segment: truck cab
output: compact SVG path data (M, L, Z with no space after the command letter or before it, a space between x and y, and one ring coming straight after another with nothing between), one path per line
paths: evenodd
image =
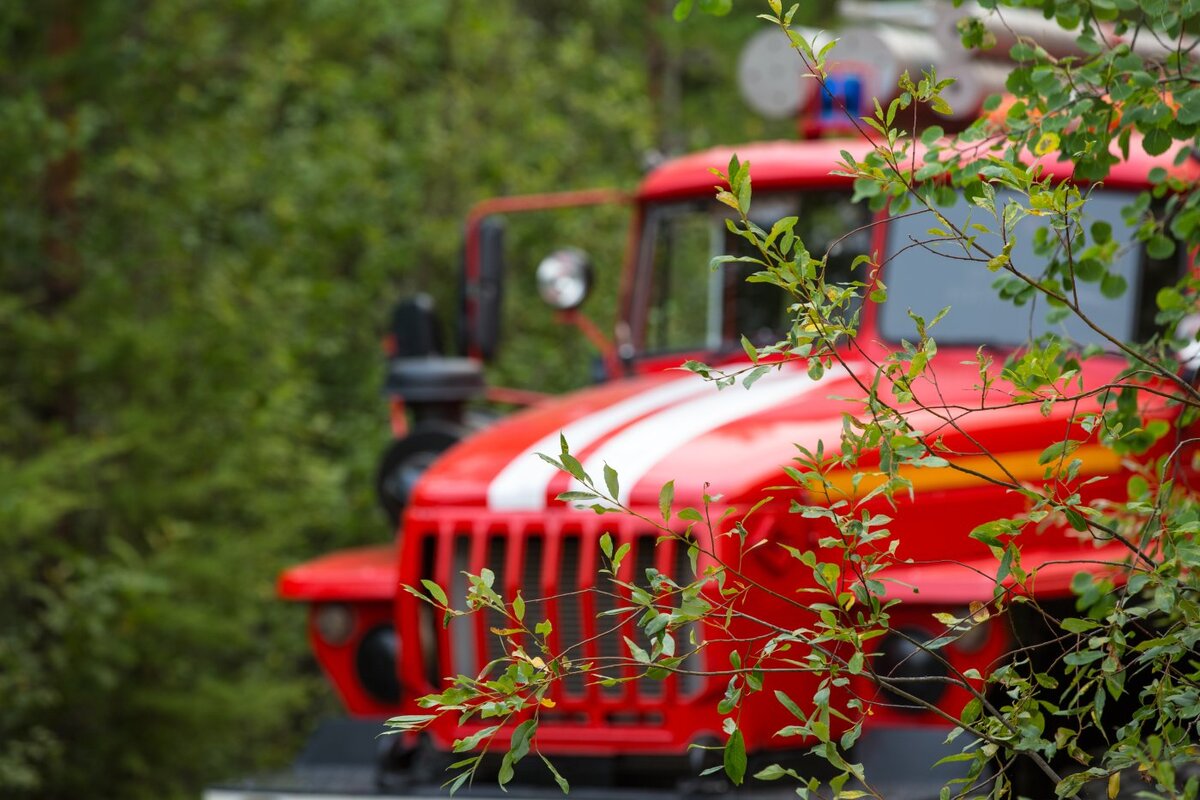
M1000 301L990 287L996 277L915 245L930 226L929 216L874 214L853 200L850 179L833 174L841 151L863 152L861 142L836 138L716 148L666 162L647 175L630 200L632 221L617 330L612 338L608 379L580 392L545 399L467 435L431 462L414 485L391 543L330 555L288 570L279 581L281 597L311 605L309 636L318 660L351 715L374 719L424 712L416 699L445 690L447 675L477 675L512 655L494 630L505 621L488 612L450 620L403 588L433 582L460 606L472 576L489 569L503 598L524 598L527 618L551 623L550 650L625 680L607 686L574 673L555 685L540 713L539 746L545 754L687 764L690 745L722 742L721 701L734 642L698 625L679 673L659 680L641 678L622 641L640 636L631 616L610 613L623 606L622 592L601 577L601 536L630 549L617 578L645 584L647 568L692 579L687 547L629 516L595 513L555 499L578 483L540 457L558 455L562 437L590 475L612 466L620 476L620 503L657 518L660 489L673 480L676 504L703 508L708 496L741 511L773 496L753 517L745 543L720 536L700 558L732 563L747 546L742 572L764 589L743 599L752 617L792 626L800 612L785 599L805 578L785 548L820 550L821 524L787 511L802 491L784 473L797 447L836 446L843 419L879 357L914 335L909 311L928 317L951 305L940 329L937 377L943 407L969 409L952 428L927 418L920 426L973 471L913 470L913 492L890 511L899 545L888 593L903 600L895 625L914 636L936 637L935 613L960 611L993 595L994 562L986 546L966 535L979 523L1023 512L1025 499L986 480L1001 473L1030 483L1043 478L1038 454L1075 428L1070 409L979 402L977 356L982 348L999 366L1007 354L1050 324L1042 312ZM713 200L714 170L724 169L733 154L750 163L754 189L752 219L765 229L782 216L798 216L797 230L812 252L827 252L830 280L886 283L886 302L863 302L857 336L843 344L845 368L814 379L801 360L780 365L752 388L719 388L678 367L691 358L732 369L748 365L741 338L765 345L787 332L790 302L775 287L746 283L743 265L710 266L710 260L738 247L726 226L730 210ZM1116 300L1081 282L1084 306L1118 336L1136 340L1153 321L1156 290L1177 277L1182 261L1150 259L1119 212L1157 166L1175 170L1170 158L1133 154L1091 193L1089 214L1110 225L1122 252L1113 266L1130 288ZM1101 548L1060 525L1049 525L1021 552L1025 570L1036 570L1039 598L1070 597L1071 558L1120 559L1112 544ZM763 753L800 744L773 735L791 719L769 690L811 698L816 678L795 670L746 700L740 723L749 750ZM883 701L869 722L876 739L907 747L944 738L949 724L928 712ZM944 649L951 669L986 671L1016 644L1010 627L991 623ZM1127 467L1100 445L1083 445L1077 483L1092 497L1124 497ZM485 725L448 714L424 728L424 747L443 754ZM908 655L904 642L884 640L875 657L921 676L942 667ZM548 280L573 299L586 281L577 256L560 256ZM1098 387L1120 373L1125 362L1113 353L1084 361L1084 383ZM959 714L967 693L932 682L922 688L947 715ZM876 253L880 268L856 275L855 257ZM1082 344L1105 344L1067 323L1067 333ZM969 204L956 197L941 213L964 217ZM845 474L831 480L849 494L862 490ZM845 690L872 696L872 687L853 685ZM1069 166L1058 164L1054 175L1069 180ZM1166 406L1146 413L1170 417Z

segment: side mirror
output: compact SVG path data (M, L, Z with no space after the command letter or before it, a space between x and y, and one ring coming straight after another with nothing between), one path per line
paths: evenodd
M480 222L478 233L478 271L474 285L467 288L468 293L473 293L475 314L469 334L471 342L481 358L487 362L497 354L501 332L505 264L504 253L505 227L502 219L490 215Z
M575 248L565 248L553 252L544 258L539 264L536 271L536 280L539 293L544 302L558 311L570 311L579 307L587 297L592 287L593 279L593 270L589 256L582 250Z

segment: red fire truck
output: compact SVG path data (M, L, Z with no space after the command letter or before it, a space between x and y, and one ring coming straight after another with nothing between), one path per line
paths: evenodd
M478 731L484 723L445 714L417 736L376 738L389 716L425 713L416 699L444 690L446 676L475 674L506 654L494 615L479 614L442 624L440 612L400 588L434 582L461 608L470 575L490 569L504 598L524 597L528 615L551 622L550 648L608 662L627 654L620 635L603 638L597 616L622 603L600 580L602 534L630 548L618 578L637 584L649 567L692 580L686 547L629 516L595 514L556 500L574 481L538 455L558 456L562 436L590 475L610 464L620 474L619 502L657 518L660 488L673 480L676 505L702 507L705 494L720 494L722 505L746 510L783 483L797 445L836 444L844 414L876 361L913 335L910 310L929 318L948 305L952 310L939 325L937 378L944 406L980 408L976 354L982 346L996 360L1051 325L1083 344L1104 345L1089 329L1006 303L990 288L996 276L909 245L932 225L927 217L875 215L851 199L850 181L832 173L843 149L861 157L868 148L860 139L822 136L820 98L801 98L816 104L808 118L809 138L717 148L670 160L650 172L632 194L571 193L485 202L467 223L461 355L438 353L427 303L402 303L393 325L389 379L397 437L381 471L381 494L399 522L393 542L332 554L287 570L278 583L282 598L308 604L311 648L357 726L342 722L325 731L308 764L327 765L318 751L364 740L367 755L350 756L389 791L421 794L444 779L452 744ZM964 415L957 431L917 418L916 427L940 435L945 452L974 471L912 470L913 496L899 498L891 527L900 544L887 592L904 599L891 624L917 638L939 635L932 613L960 611L993 596L995 561L987 546L966 535L981 522L1021 514L1027 500L984 479L1005 470L1018 481L1040 482L1045 468L1037 458L1049 444L1071 435L1082 407L1005 406ZM580 310L590 281L586 256L577 250L556 251L539 268L540 296L599 345L605 380L583 391L534 401L524 410L481 426L464 409L487 395L480 366L498 341L503 259L501 220L507 213L614 200L628 201L632 211L618 322L611 338L594 329ZM721 701L734 644L701 631L683 674L604 685L574 675L555 685L540 715L538 747L561 763L583 792L688 793L705 788L694 780L705 752L688 747L723 743ZM801 364L784 365L747 390L718 388L676 367L689 358L735 370L747 360L740 339L773 343L788 326L788 299L774 287L746 283L741 264L709 269L711 257L737 251L738 240L726 230L730 210L714 201L714 169L724 170L734 154L750 165L755 193L750 218L765 229L789 215L811 253L828 253L828 273L849 281L856 256L877 252L889 294L885 303L863 305L857 352L845 351L846 368L814 381ZM1095 285L1079 283L1080 301L1106 330L1135 341L1153 326L1155 294L1185 267L1182 255L1159 261L1147 255L1120 214L1157 166L1200 178L1194 159L1177 168L1172 154L1152 159L1134 148L1087 201L1089 219L1108 223L1121 252L1111 268L1130 288L1120 299L1105 297ZM949 723L926 710L881 703L855 752L902 796L932 795L952 771L927 769L942 754ZM1120 560L1121 554L1053 526L1023 541L1022 562L1039 600L1069 599L1078 560ZM786 624L795 610L774 596L792 594L805 574L782 546L754 547L741 565L746 577L766 589L744 600L752 615ZM749 697L739 719L748 751L770 761L802 743L773 736L794 719L767 690ZM954 670L986 672L1020 641L1021 631L1002 623L981 626L942 651ZM818 549L819 525L788 510L787 500L767 504L753 516L746 541ZM1076 480L1092 498L1124 499L1127 467L1093 438L1073 455L1083 462ZM899 639L884 639L874 649L881 670L927 677L945 668ZM914 689L953 717L968 695L935 680ZM1125 367L1116 354L1085 361L1084 384L1101 386ZM771 682L794 698L811 698L816 678L799 672ZM851 71L843 72L843 101L875 91ZM732 560L743 543L729 537L716 543L716 558ZM969 205L961 198L942 211L951 220L964 219ZM1036 260L1027 233L1012 259ZM1056 179L1071 179L1069 164L1048 164ZM344 772L332 771L335 788L349 795ZM509 731L500 731L491 747L502 753ZM834 483L851 489L851 475L833 475ZM637 636L630 621L617 634Z

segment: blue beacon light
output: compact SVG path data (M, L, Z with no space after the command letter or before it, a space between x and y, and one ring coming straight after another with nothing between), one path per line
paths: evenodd
M827 80L821 95L820 107L818 115L819 122L836 124L841 121L842 109L834 100L840 100L849 114L856 116L860 113L862 100L862 81L859 75L830 76Z

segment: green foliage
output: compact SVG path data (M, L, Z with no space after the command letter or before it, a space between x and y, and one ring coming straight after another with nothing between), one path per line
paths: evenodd
M647 36L667 29L668 9L646 27L642 3L338 2L53 1L0 7L0 328L0 637L0 796L176 797L192 795L203 782L286 760L316 709L333 708L305 654L302 613L273 600L273 579L281 567L335 546L384 540L388 534L371 495L373 465L385 438L377 336L390 304L403 292L430 290L452 311L462 219L471 202L498 194L633 183L644 151L691 114L690 145L737 126L685 107L664 122L647 98ZM563 329L547 321L530 329L511 323L514 361L536 366L497 375L548 390L587 380L587 345L558 353ZM733 71L705 60L713 48L697 43L680 56L680 81L706 81ZM513 264L531 266L550 247L543 236L516 231ZM597 245L604 289L614 291L618 255ZM588 221L565 221L563 239L589 246ZM529 297L528 274L516 271L509 296ZM595 237L614 240L612 217Z

